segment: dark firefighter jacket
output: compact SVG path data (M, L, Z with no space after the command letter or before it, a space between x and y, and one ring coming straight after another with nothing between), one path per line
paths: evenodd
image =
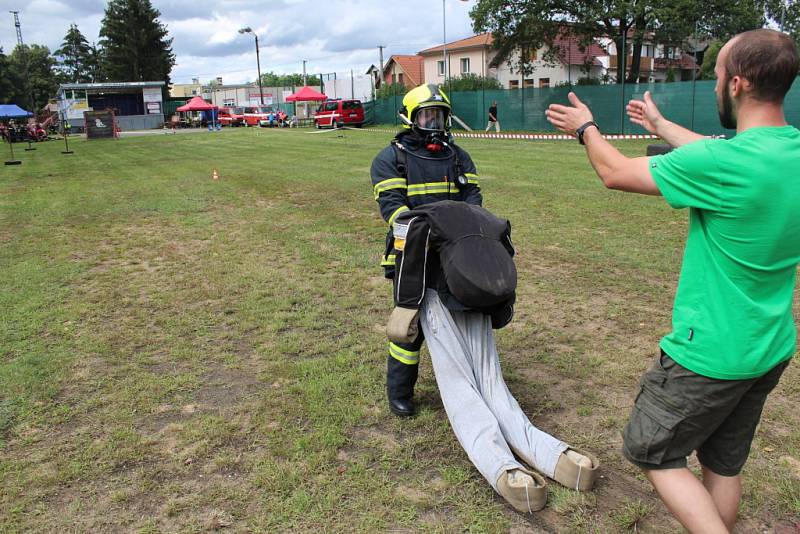
M483 208L460 202L442 201L425 205L400 214L393 224L396 250L396 271L394 279L394 300L396 306L413 309L421 305L426 287L436 289L445 307L457 311L477 311L491 315L493 326L498 329L508 323L513 315L517 274L512 257L515 253L511 239L511 227L509 221L497 217Z
M382 150L373 161L370 172L374 195L379 204L381 215L389 226L382 262L387 279L394 276L395 254L393 243L392 224L399 214L426 204L443 200L457 200L480 206L482 201L476 168L468 153L451 142L441 153L429 152L418 135L411 131L404 131L397 135L389 146ZM467 177L468 183L459 190L455 180L460 173Z

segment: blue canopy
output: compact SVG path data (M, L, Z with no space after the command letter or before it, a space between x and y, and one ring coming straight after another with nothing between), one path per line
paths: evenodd
M16 105L11 104L9 105L0 105L0 118L16 118L29 117L33 115L32 113L24 110Z

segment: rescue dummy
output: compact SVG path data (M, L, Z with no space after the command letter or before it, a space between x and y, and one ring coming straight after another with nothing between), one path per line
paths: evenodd
M492 329L502 328L512 320L517 276L512 258L514 254L510 223L493 215L483 208L459 202L444 201L424 206L401 214L394 221L395 257L394 298L396 306L390 317L387 332L392 341L401 343L417 335L416 324L418 319L427 341L435 376L447 415L456 436L472 462L492 487L518 511L533 512L545 506L547 493L544 475L572 489L587 490L593 486L599 463L597 458L589 453L577 450L534 426L524 413L504 382Z

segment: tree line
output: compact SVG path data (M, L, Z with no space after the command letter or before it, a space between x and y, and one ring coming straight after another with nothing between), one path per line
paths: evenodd
M284 74L279 74L271 71L261 75L261 83L262 87L301 87L304 85L303 80L303 75L298 73ZM316 85L320 83L320 78L316 75L308 74L305 81L309 85ZM223 86L217 79L211 79L205 84L212 88ZM248 83L259 83L257 82L246 82Z
M792 35L796 43L800 33L800 3L787 0L738 0L734 2L723 0L479 0L470 12L474 32L492 32L493 46L499 51L493 62L499 64L508 59L517 72L530 74L534 69L531 54L524 52L540 50L546 44L549 48L544 59L553 64L557 62L561 51L557 45L552 45L558 36L576 39L584 48L603 34L613 40L616 50L624 50L631 60L625 81L629 83L638 81L642 48L646 40L669 49L684 49L690 39L696 41L723 41L740 32L767 26L776 27ZM711 60L711 69L705 69L707 61L703 61L705 75L713 74L714 56ZM710 51L719 51L717 46Z
M150 0L110 0L106 7L97 42L89 43L76 24L71 24L59 48L53 52L46 46L35 44L18 45L7 56L0 46L0 103L15 103L36 113L56 94L59 83L129 82L134 81L166 81L165 91L170 82L170 74L176 60L167 28L159 20L160 12L152 6Z

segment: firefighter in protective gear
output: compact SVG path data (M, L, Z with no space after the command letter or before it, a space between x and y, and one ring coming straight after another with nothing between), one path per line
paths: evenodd
M448 96L435 84L424 84L409 91L403 99L399 115L404 129L373 160L370 172L374 195L383 218L389 226L382 262L386 278L394 278L396 252L392 225L399 214L422 205L443 200L457 200L481 206L482 200L476 168L467 152L455 145L449 128L451 108ZM390 343L387 364L387 392L390 410L398 416L412 416L416 410L413 400L414 387L417 381L420 349L424 339L421 328L417 337L410 343Z

